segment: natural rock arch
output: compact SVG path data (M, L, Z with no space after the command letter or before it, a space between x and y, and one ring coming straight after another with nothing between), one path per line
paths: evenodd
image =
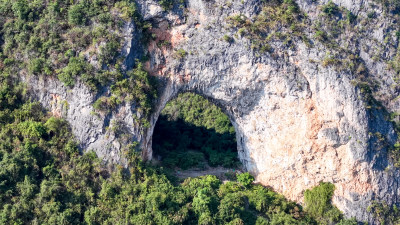
M396 169L385 172L385 168L391 168L388 159L388 149L376 150L376 138L370 133L379 133L392 145L397 139L391 123L384 120L383 111L369 109L363 99L361 91L352 81L356 77L348 71L341 71L334 67L322 67L317 61L327 56L322 45L310 48L300 41L296 45L296 49L277 50L272 54L258 56L256 52L249 51L249 40L242 38L235 39L235 43L223 41L224 32L230 32L219 25L224 23L221 15L203 1L188 1L188 15L185 23L176 22L180 16L167 22L158 16L153 31L159 36L148 48L151 57L147 67L153 74L169 78L165 85L156 112L152 118L154 124L158 114L169 100L180 91L193 91L211 99L224 109L231 119L236 129L239 155L245 167L255 175L260 183L270 186L290 199L301 202L304 190L313 187L321 181L332 182L337 187L332 201L349 217L355 217L359 220L373 222L372 216L366 210L373 199L390 203L398 203L398 186L399 174ZM156 42L164 39L171 40L172 49L184 49L188 54L182 59L176 59L172 50L156 47ZM231 7L233 12L237 10L246 15L254 15L257 10L250 3L243 6ZM206 26L215 19L214 27ZM147 152L151 152L150 145L146 145ZM166 24L175 24L168 30ZM144 9L152 4L144 4ZM147 19L153 17L148 12ZM151 137L151 130L147 137Z
M246 169L256 175L258 182L269 186L293 200L301 202L303 191L316 185L321 181L332 182L337 187L333 201L347 216L356 217L361 220L372 220L371 216L366 210L372 200L377 199L392 203L398 201L397 184L398 174L394 171L388 173L383 170L388 166L387 149L379 153L370 144L375 141L368 133L378 131L390 141L396 138L390 123L384 121L381 112L368 112L358 90L346 76L333 77L334 71L328 69L317 72L308 68L299 68L295 64L306 65L300 62L296 64L287 63L283 69L274 68L276 63L267 64L237 60L237 64L228 70L238 71L219 76L205 73L204 69L190 70L190 80L183 82L179 79L167 81L151 125L155 125L155 119L168 101L174 98L178 92L193 91L210 99L219 105L230 118L235 127L237 137L239 157ZM151 159L151 138L147 144L146 158ZM307 77L302 74L302 69L310 73ZM280 72L285 70L285 76ZM322 79L321 75L327 75ZM146 136L151 137L151 133Z

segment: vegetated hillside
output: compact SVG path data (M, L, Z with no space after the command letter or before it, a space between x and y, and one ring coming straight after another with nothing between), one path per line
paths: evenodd
M204 167L204 157L210 166L216 166L221 165L225 167L233 167L239 163L234 129L228 117L216 106L204 98L193 93L185 93L179 95L177 98L169 102L163 110L155 128L153 139L153 148L154 154L159 155L164 165L171 167L179 167L185 169L192 167Z
M240 216L243 221L255 221L254 215L262 216L269 221L310 222L310 215L323 224L340 220L340 213L328 203L334 193L335 204L349 216L374 222L373 216L379 217L380 222L395 223L398 217L399 173L400 145L395 131L400 128L391 122L399 121L399 100L398 1L356 1L339 0L332 2L279 0L275 1L202 1L138 0L137 4L131 0L106 1L102 0L58 1L34 0L5 0L0 2L0 45L1 96L2 161L8 161L1 168L5 175L1 177L3 223L23 223L30 220L39 223L55 215L66 221L91 223L93 218L104 222L108 218L139 223L177 217L176 224L214 220L218 223L225 223L225 214ZM159 89L164 100L169 100L179 90L196 91L213 98L228 107L227 113L235 119L244 162L263 184L270 185L292 199L302 200L304 190L323 181L331 180L340 191L333 193L333 186L322 183L315 195L306 194L307 215L297 214L287 209L285 201L280 208L274 202L275 197L261 198L259 205L251 203L249 195L237 200L222 201L226 196L207 194L211 199L203 198L200 189L188 196L184 186L164 186L149 178L154 174L152 168L133 165L140 164L133 153L138 140L144 155L151 150L149 134L154 126L153 103L162 105L156 92L157 86L144 67L170 81ZM111 174L103 170L93 153L81 156L76 145L91 145L84 152L93 149L105 160L124 163L123 151L132 171L128 177L122 168ZM70 132L66 121L52 117L37 103L30 101L30 97L37 99L51 111L62 103L64 112L52 116L64 116L73 125ZM213 151L205 151L207 159L222 159ZM241 210L259 210L248 218ZM240 212L220 212L225 205ZM73 132L82 143L70 141ZM249 190L239 185L238 193ZM225 187L218 183L212 190ZM24 95L33 89L36 95ZM181 200L178 190L187 197ZM214 207L214 198L220 207Z
M33 1L21 0L7 0L0 3L0 11L1 49L0 54L1 66L14 75L17 74L21 76L56 77L67 87L72 88L79 80L89 87L94 95L102 91L105 86L111 89L111 95L100 98L94 105L97 112L108 114L118 106L125 102L136 102L144 117L136 118L145 124L151 109L151 100L157 97L154 88L154 82L150 81L146 74L142 69L138 62L135 70L126 71L126 65L135 63L133 59L123 65L127 55L121 54L126 34L125 26L129 21L135 20L135 32L142 35L138 43L145 43L150 36L145 32L151 25L143 21L137 12L135 0L120 0L110 1L100 0L92 1L88 0L76 1L53 1L37 0Z
M24 92L23 86L16 85L11 77L1 70L0 79L0 224L163 224L305 224L325 224L329 221L339 221L342 217L341 213L329 203L333 193L333 185L323 184L317 189L310 191L310 214L304 211L301 206L286 200L283 196L259 185L252 185L253 177L247 173L237 175L237 181L231 181L224 184L214 176L206 176L198 178L188 178L182 184L174 185L169 181L161 168L152 167L143 163L133 144L125 154L129 161L129 170L118 166L111 174L106 170L94 152L80 153L72 137L68 123L62 119L52 117L36 102L30 102ZM342 221L342 224L357 224L353 221Z
M172 185L163 173L162 169L151 167L143 163L136 153L133 145L126 154L130 161L129 170L119 167L111 174L103 168L102 163L92 151L81 156L71 135L68 123L61 119L50 117L38 102L29 102L23 86L15 85L12 78L2 71L0 78L0 200L0 220L2 224L158 224L223 224L227 223L238 224L316 224L317 222L293 202L288 202L284 197L258 185L251 185L253 178L247 173L238 176L238 182L230 182L223 184L215 176L207 176L193 179L189 178L177 186ZM313 196L310 213L322 221L330 220L337 221L341 218L340 212L329 204L334 187L328 185L329 189ZM330 212L328 217L324 216L325 212ZM347 220L346 224L355 224Z
M145 71L141 62L142 57L141 46L153 37L146 31L151 27L150 23L143 21L138 13L135 1L129 0L113 1L95 0L70 1L22 0L0 1L0 67L4 73L14 78L14 82L26 82L32 98L39 101L56 116L62 116L72 124L72 131L79 141L78 145L96 150L99 145L104 153L96 152L101 156L110 155L109 149L111 145L103 142L117 139L121 146L118 152L123 152L134 139L126 127L140 126L144 129L149 126L149 116L152 111L153 102L157 97L157 81ZM135 112L124 117L127 121L112 116L120 107L129 107L134 105ZM103 139L93 143L94 133L109 133ZM40 93L50 87L54 88L48 93L39 94L32 89L36 88ZM126 50L132 45L136 46L136 51ZM85 123L78 121L84 118L89 118ZM77 105L81 106L80 110L73 109ZM65 95L71 95L70 99L65 99ZM44 103L43 99L48 99L48 104ZM127 39L132 42L127 44Z

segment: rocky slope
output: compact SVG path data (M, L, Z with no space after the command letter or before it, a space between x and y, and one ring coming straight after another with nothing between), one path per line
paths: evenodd
M142 117L134 104L126 103L107 115L94 115L92 103L100 96L95 96L79 81L71 91L55 79L30 77L25 78L37 99L45 105L53 114L63 116L71 123L74 133L84 149L92 149L108 163L124 163L122 149L128 143L135 141L140 142L143 158L150 160L152 156L151 137L158 116L165 104L180 92L193 91L210 99L222 108L231 119L236 129L240 159L247 169L256 175L257 181L272 188L293 200L302 202L303 191L323 181L332 182L336 187L333 203L349 217L355 217L361 221L376 222L367 209L373 200L384 201L390 204L399 203L399 187L400 175L389 159L389 149L398 139L392 122L388 122L387 111L394 112L400 110L395 68L398 39L396 35L396 18L381 4L370 1L335 0L334 4L323 1L319 2L300 0L296 2L300 9L289 12L295 14L296 29L284 22L263 24L259 17L263 14L272 15L272 10L292 10L283 4L263 9L261 1L188 0L182 5L166 11L155 1L138 0L138 5L144 20L151 22L154 39L145 47L138 42L141 33L136 31L134 22L124 25L125 45L122 52L127 70L132 67L134 59L149 54L146 69L161 80L160 94L150 118L150 127L143 127L133 118ZM261 41L261 46L268 46L267 51L262 51L253 43L259 37L248 35L252 29L239 24L248 24L254 28L258 24L271 28L260 31L265 33ZM127 135L122 138L106 127L112 126L114 120L123 123Z

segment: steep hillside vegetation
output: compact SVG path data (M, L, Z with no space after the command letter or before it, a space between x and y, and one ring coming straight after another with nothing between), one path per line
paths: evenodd
M1 66L7 70L22 76L36 76L57 77L65 86L72 88L78 79L88 86L94 94L102 91L106 87L111 88L111 96L103 97L96 102L95 107L97 111L109 113L125 101L135 101L139 106L145 117L149 115L151 108L151 102L156 96L154 89L155 84L149 80L141 65L131 71L126 71L127 68L122 68L126 55L121 54L125 38L124 27L130 21L135 20L137 34L142 33L142 42L151 37L145 32L152 25L142 21L137 11L135 2L131 0L123 0L109 1L101 0L91 1L87 0L79 1L53 1L37 0L33 1L21 0L7 0L0 3L0 24L2 47L0 52ZM146 117L141 122L146 123Z

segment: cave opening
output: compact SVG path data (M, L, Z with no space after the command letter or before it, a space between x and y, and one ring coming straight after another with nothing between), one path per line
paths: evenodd
M217 106L205 98L197 94L190 92L186 92L180 94L175 98L168 102L162 111L155 126L152 145L153 151L153 160L163 166L178 171L187 170L193 170L207 172L211 174L222 173L226 175L226 172L234 172L240 169L240 162L238 157L236 137L235 129L227 115Z

